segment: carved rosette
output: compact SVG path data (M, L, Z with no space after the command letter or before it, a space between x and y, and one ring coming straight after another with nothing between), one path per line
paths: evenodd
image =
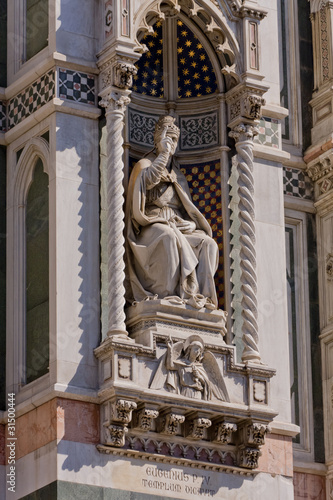
M233 438L233 434L237 431L237 425L234 423L227 422L218 423L215 429L215 437L214 441L215 441L222 444L229 444L231 443Z
M230 135L236 142L238 178L238 193L240 198L239 207L240 235L241 250L240 254L241 264L241 280L243 328L242 328L244 348L242 356L242 361L260 362L260 357L258 345L258 324L257 319L258 315L257 294L256 255L255 246L256 242L254 221L255 217L254 196L253 159L253 137L257 134L257 130L255 126L241 123L234 128Z
M124 174L123 151L123 131L125 110L130 101L127 91L113 91L101 100L100 105L106 109L107 145L107 232L108 274L108 303L109 307L108 322L108 336L115 335L127 336L124 307L125 307L125 290L124 285L125 275L124 268L125 242L123 234L124 230L124 191L123 184Z
M190 421L189 424L189 431L187 437L191 438L196 440L203 439L203 438L205 434L205 430L211 426L212 424L211 420L207 418L199 417L200 418L195 418Z

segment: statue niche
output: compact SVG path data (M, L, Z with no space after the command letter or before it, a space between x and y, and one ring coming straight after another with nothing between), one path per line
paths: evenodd
M166 299L175 304L187 304L198 309L202 308L217 309L217 300L214 277L218 264L218 247L212 236L211 228L205 218L192 202L188 185L186 179L173 158L180 134L179 128L174 124L175 119L169 115L159 118L154 135L155 149L146 157L137 162L130 177L126 208L127 282L127 300L131 303L149 299Z
M196 399L211 400L216 399L229 402L229 397L221 371L213 354L209 351L205 350L203 341L199 335L192 335L185 340L173 344L170 338L167 344L167 352L160 358L159 365L156 371L150 386L151 389L163 389L188 397Z

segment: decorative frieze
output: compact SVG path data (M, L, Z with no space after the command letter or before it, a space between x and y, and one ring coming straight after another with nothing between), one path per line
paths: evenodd
M153 147L154 143L154 133L156 124L158 120L159 116L140 112L132 109L130 106L128 115L129 125L129 139L131 143L136 144L147 147Z
M213 112L200 115L185 116L180 118L180 128L181 132L180 139L180 150L192 150L197 148L201 148L205 146L217 146L219 141L218 120L218 112Z
M216 425L215 430L214 441L215 441L222 444L229 444L232 442L234 433L237 431L237 426L235 423L231 422L223 421L225 422L221 422Z

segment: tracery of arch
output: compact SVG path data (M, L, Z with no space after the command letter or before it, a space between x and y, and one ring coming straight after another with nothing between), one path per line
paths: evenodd
M137 73L134 77L133 90L128 115L128 136L131 147L129 160L130 168L139 158L153 147L153 132L158 116L169 113L176 117L181 133L178 152L176 156L183 172L187 178L193 201L202 212L211 226L220 251L218 271L216 277L216 285L220 308L224 308L223 238L222 233L221 147L225 140L226 122L223 109L223 95L226 85L221 70L221 64L210 41L196 24L182 12L176 13L166 9L164 19L155 21L152 27L153 31L142 35L141 41L148 49L136 64Z

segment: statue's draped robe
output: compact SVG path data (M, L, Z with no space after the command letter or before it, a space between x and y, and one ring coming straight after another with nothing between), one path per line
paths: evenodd
M170 172L164 167L163 154L153 161L147 158L141 160L135 165L130 179L127 197L126 215L127 275L127 297L130 302L143 300L148 296L156 295L160 298L175 296L186 299L201 294L217 306L217 299L214 278L218 263L218 247L212 236L211 228L205 218L192 202L185 177L174 163ZM194 221L197 227L192 233L186 234L177 229L175 222L180 219Z

